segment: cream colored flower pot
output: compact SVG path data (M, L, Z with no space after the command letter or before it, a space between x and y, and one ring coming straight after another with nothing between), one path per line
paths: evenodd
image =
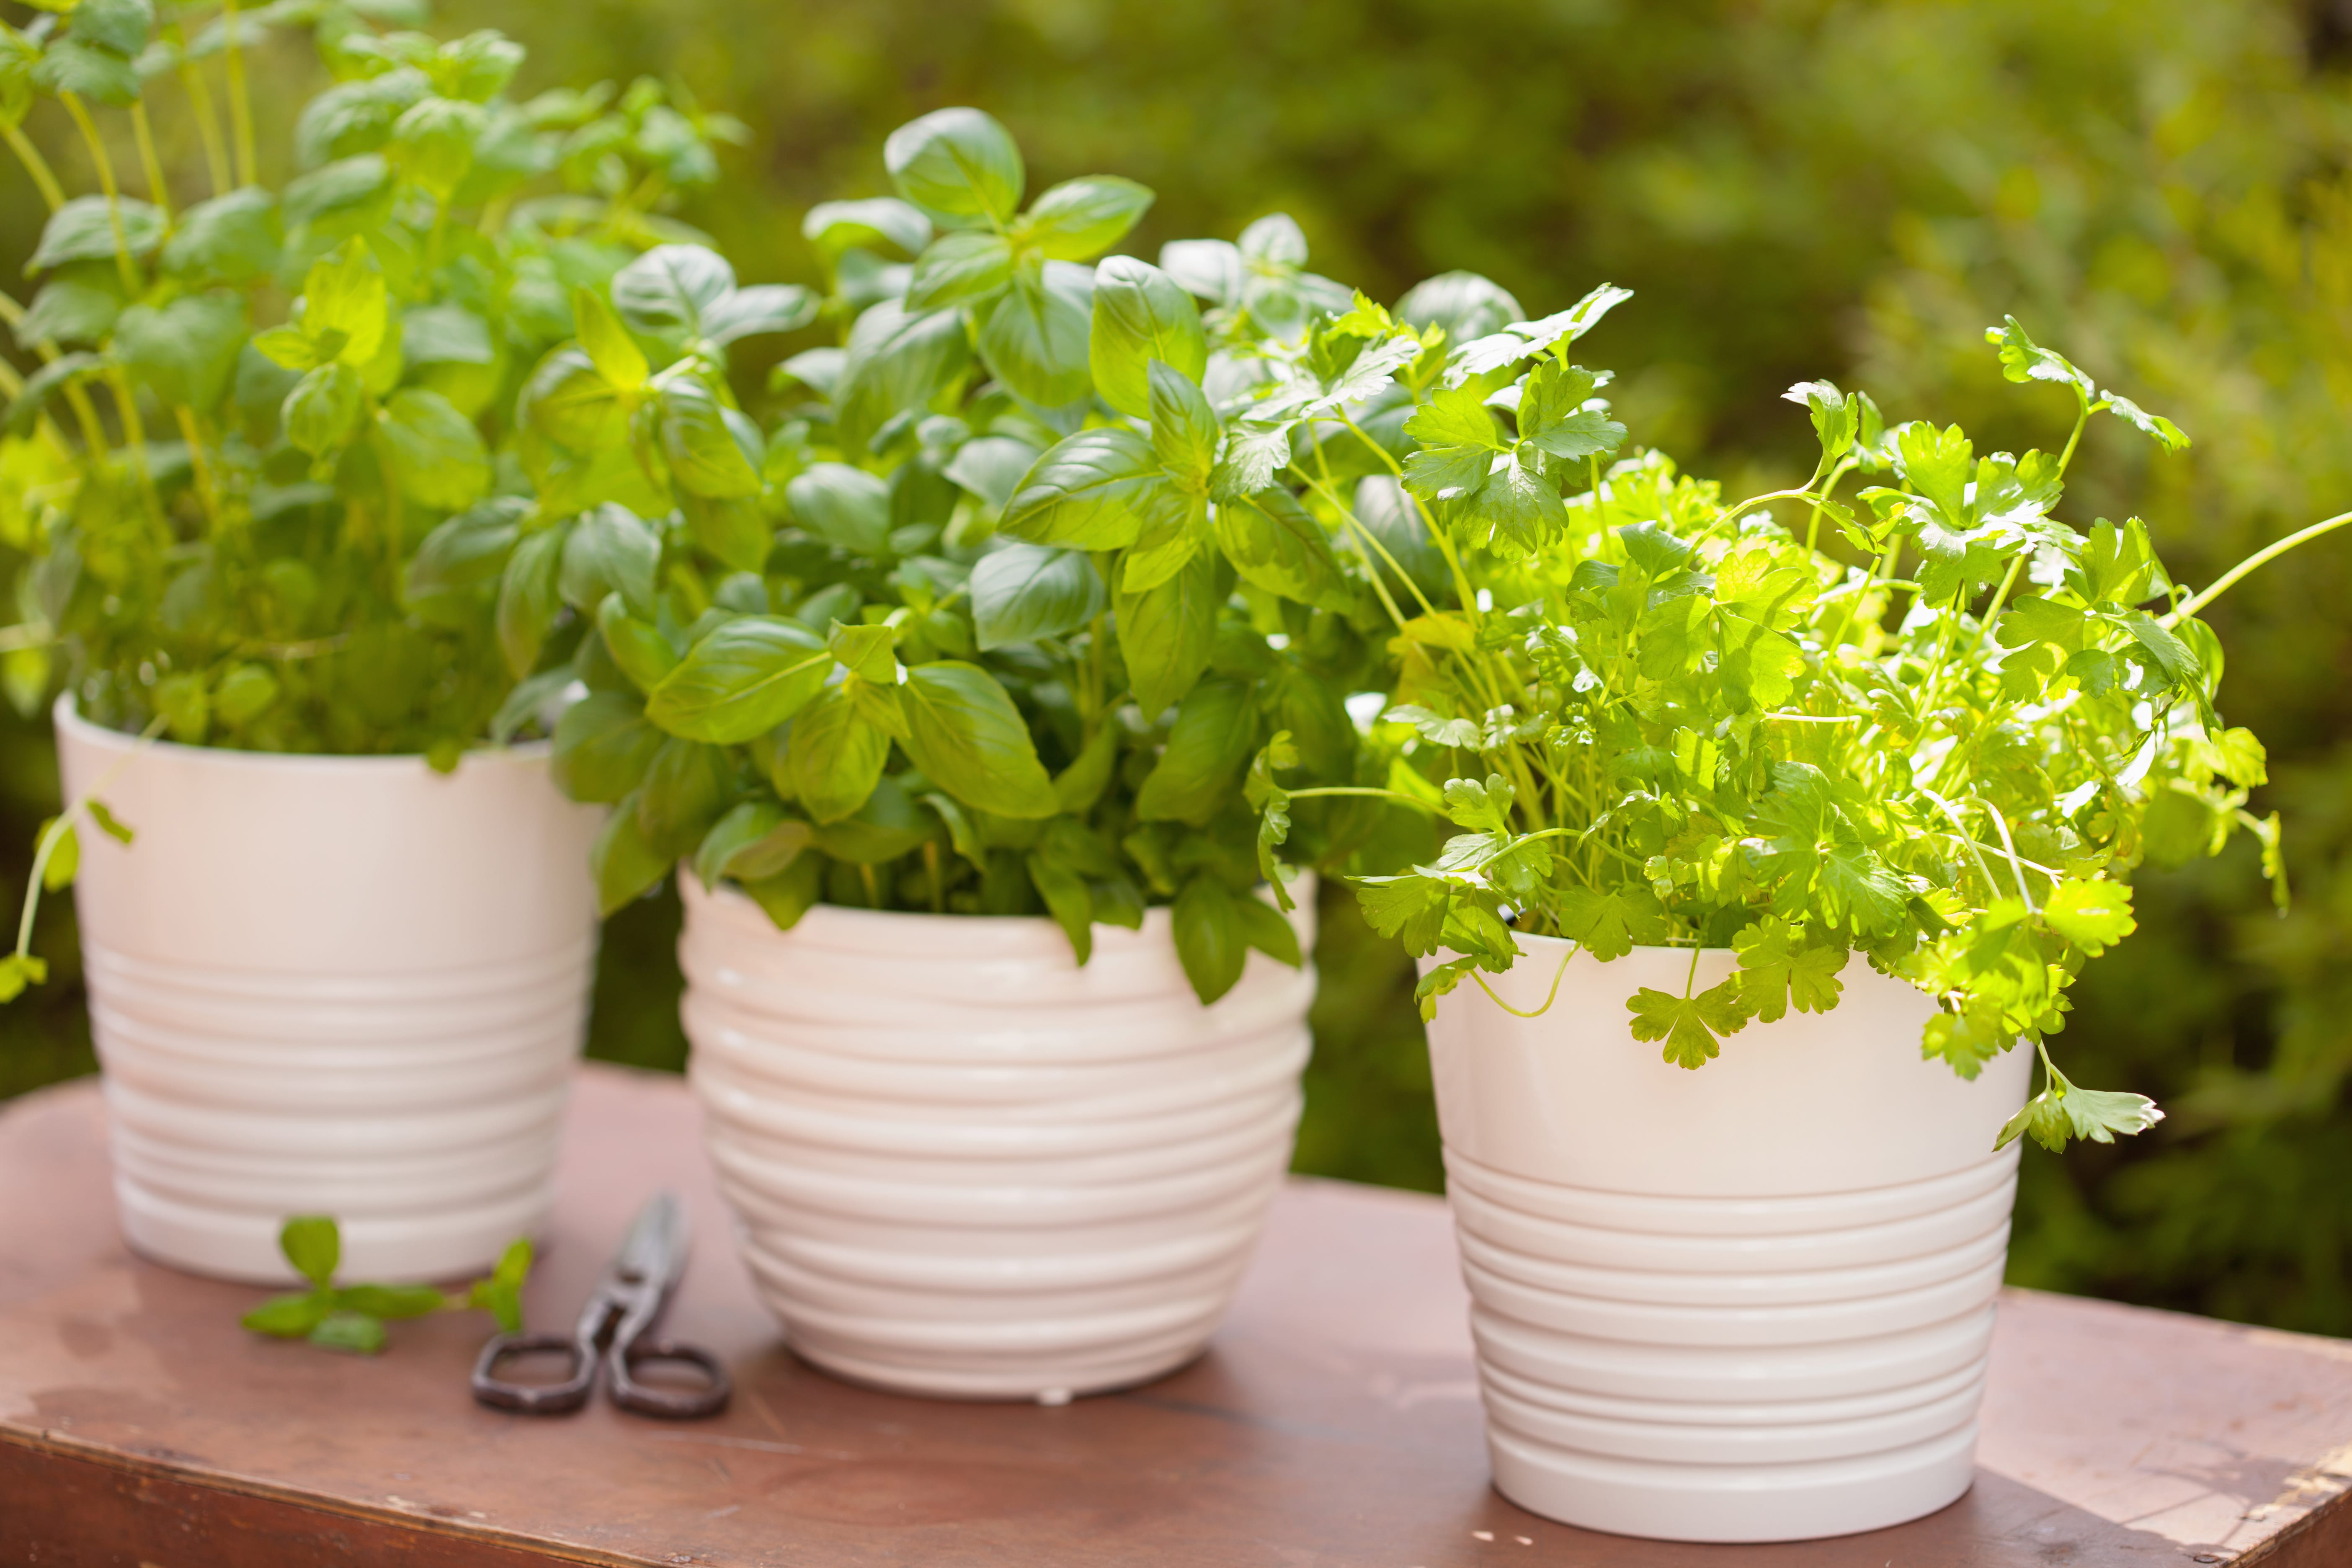
M93 789L137 837L129 847L83 826L76 896L90 1011L109 1107L120 1214L126 1238L142 1254L198 1273L268 1284L293 1279L276 1245L285 1215L325 1212L341 1220L346 1277L386 1280L449 1279L489 1266L509 1241L541 1226L551 1202L557 1135L571 1068L583 1038L598 918L586 858L602 814L563 800L551 780L544 746L476 752L445 776L416 757L291 756L153 743L87 723L61 701L54 714L68 797Z
M685 876L684 1021L712 1154L752 1273L799 1354L842 1377L910 1394L967 1398L1060 1398L1146 1382L1198 1355L1225 1311L1291 1155L1315 977L1253 954L1236 988L1203 1009L1184 980L1165 908L1150 910L1139 932L1097 927L1092 961L1078 967L1059 928L1045 919L891 914L818 905L787 933L732 889L712 895ZM1311 886L1294 920L1311 950Z
M2011 1050L1970 1083L1919 1054L1920 1031L1933 1006L1918 991L1850 960L1835 1010L1748 1026L1696 1072L1675 1067L1628 1031L1626 999L1643 985L1683 994L1691 952L1651 947L1603 965L1579 952L1568 964L1554 1005L1535 1019L1512 1016L1469 983L1442 999L1429 1037L1450 1194L1469 1288L1496 1486L1517 1504L1562 1522L1632 1535L1702 1542L1762 1542L1842 1534L1891 1525L1945 1507L1969 1487L1995 1298L2002 1275L2019 1152L1992 1152L1997 1131L2027 1095L2031 1053ZM1539 1007L1569 944L1525 936L1517 966L1488 984L1515 1008ZM1696 985L1716 984L1733 966L1727 950L1699 956Z

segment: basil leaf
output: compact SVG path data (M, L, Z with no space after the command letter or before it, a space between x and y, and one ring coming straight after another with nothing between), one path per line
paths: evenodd
M723 748L672 737L657 751L634 798L635 816L646 847L670 864L691 850L731 802L734 765Z
M608 917L658 883L667 875L674 860L657 852L648 842L640 826L635 795L625 798L611 814L591 848L591 868L602 914Z
M502 576L496 615L497 636L511 672L519 678L532 670L560 605L557 584L564 537L562 530L544 530L523 535L509 560Z
M362 413L364 389L359 373L339 361L318 366L305 374L285 398L280 409L280 422L287 439L299 449L317 458L342 448L355 434Z
M982 322L978 350L991 372L1014 392L1042 405L1061 406L1083 397L1090 391L1089 342L1093 279L1090 270L1066 261L1045 261L1041 268L1016 269L1005 292L998 296Z
M1207 369L1207 342L1199 310L1191 294L1166 272L1129 257L1112 257L1097 268L1089 325L1088 361L1096 388L1105 402L1121 412L1139 417L1150 413L1148 366L1156 359L1196 384Z
M1256 747L1257 717L1247 685L1222 678L1198 683L1183 698L1160 759L1140 786L1136 800L1136 816L1142 821L1172 820L1201 826L1234 797L1240 773Z
M646 617L654 615L656 577L661 552L661 539L649 524L626 509L608 502L580 516L571 530L562 557L559 588L562 598L576 608L593 612L609 593L618 593L632 611Z
M1118 593L1114 601L1120 651L1132 693L1148 721L1152 720L1192 689L1208 667L1215 639L1218 613L1226 596L1221 586L1222 567L1214 556L1203 552L1161 583L1141 593Z
M857 318L845 344L840 378L835 392L835 419L844 447L852 453L865 450L874 434L900 412L929 405L962 380L970 363L971 346L961 310L953 309L926 313L911 312L894 300L875 305Z
M1009 283L1013 273L1014 254L1011 242L1000 234L959 231L944 235L931 244L917 260L905 300L907 310L923 311L984 298Z
M885 142L885 164L901 195L919 206L960 216L987 216L1000 223L1010 218L1018 206L1025 181L1023 161L1013 139L995 119L974 108L949 108L929 113L895 130Z
M716 252L701 245L665 244L646 251L616 271L612 281L613 306L629 328L656 338L699 338L705 336L705 315L736 290L736 276L730 265Z
M455 511L469 506L485 493L490 479L489 458L477 427L438 392L407 386L392 394L378 416L376 428L389 460L388 466L405 500L428 507Z
M1197 996L1205 1006L1228 993L1241 977L1247 955L1246 942L1235 914L1236 899L1213 875L1201 873L1188 879L1177 897L1172 912L1173 935L1179 959Z
M863 806L853 816L815 829L814 845L825 855L857 865L878 865L906 855L934 837L932 819L919 809L896 780L885 775Z
M1135 542L1152 490L1171 490L1148 439L1121 426L1083 430L1056 444L1034 463L1006 507L1000 530L1010 536L1030 542L1098 550L1120 549Z
M694 869L707 889L715 890L723 879L731 877L747 883L776 877L788 869L814 839L809 823L787 816L779 804L765 799L740 802L715 824L696 851Z
M1025 724L1002 686L978 666L943 659L910 668L907 682L898 689L908 731L904 746L910 760L934 784L963 805L1013 818L1040 818L1054 816L1059 805Z
M983 650L1061 635L1085 625L1104 608L1107 597L1101 577L1084 552L1009 542L983 556L971 571L970 588L979 647Z
M894 249L912 258L929 244L932 230L929 218L919 209L903 201L888 198L822 202L810 208L803 220L803 236L833 258L852 248L873 250Z
M735 499L757 496L762 489L761 472L765 445L755 426L736 412L723 407L710 391L697 381L680 380L667 384L661 391L659 424L661 445L675 483L695 495L711 499Z
M616 692L593 692L566 709L555 725L551 769L556 783L569 799L588 803L617 803L637 788L665 741L662 731L646 721L640 704Z
M794 794L812 819L820 826L835 822L861 809L878 784L890 749L889 737L866 721L838 686L827 689L793 719L785 742L784 766Z
M724 622L702 637L650 696L646 713L656 723L673 735L723 745L746 742L793 715L823 690L835 661L824 639L797 621L773 616L742 616Z
M812 290L797 285L760 285L739 289L722 299L704 312L701 336L709 342L724 346L749 336L793 331L814 321L821 301Z
M891 526L890 491L879 477L841 463L815 463L791 479L785 487L785 500L793 520L803 528L831 543L858 554L872 555L885 552Z
M1344 613L1353 605L1353 595L1322 527L1286 489L1270 489L1241 500L1221 503L1215 510L1215 531L1220 546L1243 579L1280 597Z
M1024 216L1020 231L1023 238L1049 258L1080 262L1098 255L1129 231L1154 202L1153 191L1133 181L1111 175L1091 175L1064 182L1041 194Z
M1216 416L1198 385L1192 379L1156 358L1147 367L1153 450L1167 471L1181 479L1189 479L1196 491L1205 489L1222 432Z

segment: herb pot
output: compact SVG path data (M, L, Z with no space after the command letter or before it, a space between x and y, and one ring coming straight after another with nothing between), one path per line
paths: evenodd
M1139 931L1098 926L1083 968L1052 920L871 911L818 904L787 932L731 887L712 894L685 877L684 1020L711 1151L752 1275L802 1357L848 1380L924 1396L1049 1401L1145 1382L1200 1353L1228 1305L1289 1161L1299 1110L1315 976L1252 953L1239 984L1213 1005L1199 1004L1177 959L1170 909L1150 909ZM1311 951L1311 895L1304 889L1294 919Z
M293 1280L277 1241L283 1218L302 1212L338 1216L346 1273L387 1281L442 1279L488 1268L509 1241L541 1226L551 1203L560 1117L585 1024L598 913L586 864L602 813L564 801L551 781L543 745L469 753L446 776L417 757L285 755L140 742L83 721L62 700L54 715L67 795L97 795L136 838L129 847L83 826L76 897L92 1023L110 1113L119 1210L126 1240L142 1255L198 1273L258 1283Z
M1487 984L1514 1009L1536 1011L1559 976L1558 998L1536 1017L1513 1016L1472 983L1441 998L1429 1037L1449 1189L1467 1280L1495 1483L1528 1510L1586 1528L1675 1541L1759 1542L1842 1534L1890 1525L1941 1509L1969 1489L1996 1294L2002 1277L2019 1148L1993 1152L1997 1134L2027 1095L2031 1052L2012 1049L1968 1082L1917 1047L1932 1003L1914 987L1849 963L1834 1010L1751 1024L1696 1072L1674 1066L1628 1031L1626 999L1643 986L1683 995L1693 976L1691 949L1642 948L1604 965L1558 939L1519 936L1519 963ZM1698 953L1695 985L1718 984L1733 966L1728 949Z

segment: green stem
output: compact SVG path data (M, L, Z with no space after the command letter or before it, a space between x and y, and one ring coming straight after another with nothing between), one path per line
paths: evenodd
M225 64L230 92L230 112L236 150L237 180L240 185L257 185L255 137L241 43L237 0L224 0L222 16L225 37Z
M135 142L141 160L144 177L150 190L152 202L159 210L166 225L171 222L173 210L168 184L155 146L150 122L143 101L134 100L130 110Z
M1546 998L1536 1009L1529 1011L1518 1009L1503 1001L1474 969L1472 976L1491 1001L1507 1012L1522 1018L1533 1018L1544 1015L1555 1001L1567 966L1577 952L1580 950L1580 944L1571 942L1568 945L1554 976Z
M134 299L141 293L141 282L129 247L127 231L121 212L121 196L113 165L97 129L77 93L61 90L58 97L72 117L92 157L108 207L117 264L127 293Z
M2059 459L2058 473L2063 476L2077 447L2080 438L2086 426L2091 409L2088 400L2080 400L2080 409L2077 419Z
M215 198L233 189L231 170L216 110L201 71L185 55L185 35L175 19L165 22L165 37L181 49L178 74L189 101L204 153L211 190Z
M28 959L30 944L47 868L56 849L78 816L87 816L89 804L114 783L125 769L150 746L164 727L164 719L158 714L140 735L135 744L121 757L87 791L68 804L42 836L30 873L24 908L21 914L15 955L19 960Z
M63 205L66 198L58 181L37 148L15 124L0 123L0 138L5 140L35 184L49 210L55 212Z
M2312 525L2267 546L2238 563L2208 587L2192 595L2158 620L2159 625L2168 628L2197 613L2248 574L2272 560L2352 521L2352 510Z
M1360 796L1387 799L1428 815L1435 815L1437 808L1419 798L1401 792L1369 786L1318 786L1286 792L1291 799L1328 796Z

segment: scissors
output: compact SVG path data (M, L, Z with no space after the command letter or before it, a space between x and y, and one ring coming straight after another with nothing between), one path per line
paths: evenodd
M585 1404L601 1359L608 1373L608 1394L617 1406L642 1414L680 1419L711 1415L724 1407L731 1392L730 1375L714 1355L699 1347L646 1337L684 1268L688 1247L688 1228L677 1195L662 1191L641 1210L612 1265L588 1300L572 1336L551 1333L499 1333L487 1342L471 1374L472 1394L482 1405L534 1415L574 1412ZM559 1383L535 1384L516 1384L498 1376L499 1363L510 1356L550 1351L570 1355L570 1373ZM680 1391L644 1385L633 1374L647 1363L675 1363L697 1368L707 1384L701 1390Z

